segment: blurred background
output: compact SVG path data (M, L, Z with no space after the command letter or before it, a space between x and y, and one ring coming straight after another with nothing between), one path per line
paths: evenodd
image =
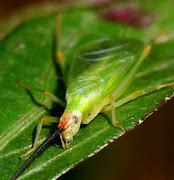
M81 163L72 170L67 173L60 178L61 180L72 179L81 179L86 180L88 179L103 180L107 179L112 180L116 179L119 180L134 180L138 179L145 180L174 180L174 98L161 107L148 118L139 126L114 142L94 156L87 160ZM0 1L0 18L6 17L21 9L29 5L34 4L45 1L41 0L26 0L24 1L20 0L16 1L12 0L7 0L5 1ZM107 1L101 0L102 3ZM99 0L96 2L100 3Z

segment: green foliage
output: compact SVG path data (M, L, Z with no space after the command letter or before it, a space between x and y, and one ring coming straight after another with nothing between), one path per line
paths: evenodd
M1 125L0 128L0 177L7 179L23 164L24 160L19 159L19 156L27 151L33 140L35 128L40 118L47 110L41 106L38 106L34 99L35 99L39 102L45 102L50 108L51 102L43 97L42 93L33 92L34 100L28 93L16 83L20 81L34 88L46 89L53 93L58 94L61 98L63 91L59 68L55 63L55 42L54 38L55 30L55 16L50 16L31 21L20 26L7 37L0 42L0 118ZM62 174L85 158L90 156L105 146L110 142L122 135L121 129L113 128L110 121L111 114L109 112L104 115L100 114L88 125L80 130L78 134L74 139L69 149L62 149L60 143L54 144L43 153L24 173L20 179L51 179ZM68 10L64 12L60 42L66 60L63 65L63 72L65 80L67 73L74 52L80 47L85 44L101 37L105 37L116 38L122 36L140 39L145 41L155 36L156 32L160 31L163 23L165 24L165 29L170 31L173 14L165 13L165 18L157 21L151 26L146 29L140 29L130 28L119 24L102 21L95 12L85 9L79 9L75 10ZM153 85L162 85L167 83L174 82L174 78L173 74L174 70L174 54L173 50L174 44L172 40L162 44L153 45L152 53L140 69L137 74L133 83L125 94L125 96L134 91ZM124 105L116 109L116 114L117 120L123 124L127 131L133 128L140 123L148 115L169 97L173 95L173 88L166 88L161 90L139 98ZM45 139L50 132L50 128L44 128L41 139ZM157 9L161 11L162 4ZM142 6L146 7L147 3Z

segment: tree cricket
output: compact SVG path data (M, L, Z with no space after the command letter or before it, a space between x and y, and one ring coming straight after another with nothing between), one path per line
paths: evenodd
M63 114L60 118L60 122L57 118L45 116L38 125L35 141L32 149L23 156L33 153L26 162L11 179L15 179L21 175L25 170L46 147L56 138L60 135L61 142L63 148L68 148L75 135L77 134L81 125L90 123L98 114L107 111L112 111L112 118L111 120L114 127L119 128L125 133L125 129L123 125L117 122L117 118L115 115L116 108L122 105L143 95L145 95L165 87L173 86L172 83L156 86L141 90L128 95L128 97L120 98L129 87L133 80L138 69L149 55L152 47L152 43L146 44L139 40L130 38L122 38L112 39L105 37L103 38L85 45L76 52L72 58L72 63L70 67L66 84L67 89L66 92L66 106ZM45 142L38 147L38 140L43 124L48 122L54 122L58 123L57 128L51 136L47 138ZM46 95L50 97L50 98L63 106L65 105L59 98L47 92ZM63 50L58 50L59 57L63 56Z

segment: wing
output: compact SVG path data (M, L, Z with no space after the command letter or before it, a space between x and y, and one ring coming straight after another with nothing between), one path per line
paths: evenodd
M129 74L133 68L138 62L141 54L144 48L144 44L141 41L133 39L118 39L114 40L108 39L101 39L93 43L87 45L82 48L74 55L73 60L69 73L68 77L67 90L67 94L76 95L80 94L87 95L90 93L97 93L105 97L108 93L113 93L118 86L122 83Z

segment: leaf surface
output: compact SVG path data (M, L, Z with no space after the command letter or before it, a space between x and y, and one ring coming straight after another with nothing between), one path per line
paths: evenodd
M29 149L29 145L33 142L35 128L42 115L48 111L41 106L38 106L37 102L45 102L47 106L52 105L50 101L44 98L42 93L33 92L32 96L19 86L17 82L20 81L28 85L33 88L45 89L62 97L64 93L60 76L60 71L55 62L55 41L54 36L56 23L55 25L55 16L50 16L31 21L21 25L0 43L0 114L1 118L0 135L0 176L7 179L25 162L18 157ZM80 129L79 133L75 137L69 149L62 149L60 143L56 143L49 147L24 173L20 178L23 179L51 179L58 176L67 171L85 158L89 157L104 147L110 142L122 135L121 129L113 128L110 121L111 117L110 111L104 114L100 114L88 125ZM165 28L171 29L171 19L174 17L172 13L167 14L161 21L159 20L145 30L145 29L128 28L127 26L115 23L104 21L98 17L97 13L90 10L81 8L68 10L63 13L63 20L61 37L60 42L61 49L63 50L65 60L62 65L65 80L72 58L73 54L79 47L96 39L104 37L115 38L122 36L134 38L144 41L153 37L152 30L155 36L157 26L161 29L161 23L166 23ZM162 85L168 83L174 82L174 54L173 49L174 45L174 41L171 40L165 43L159 44L153 46L151 55L147 58L143 65L139 70L134 81L122 98L131 93L155 85ZM141 123L144 118L161 105L160 104L173 95L173 88L164 88L164 89L151 93L121 106L116 109L116 116L118 121L122 123L127 131ZM45 139L50 132L50 128L44 128L41 136L41 140ZM53 116L63 110L58 108L55 114L52 110ZM157 12L161 11L160 6Z

